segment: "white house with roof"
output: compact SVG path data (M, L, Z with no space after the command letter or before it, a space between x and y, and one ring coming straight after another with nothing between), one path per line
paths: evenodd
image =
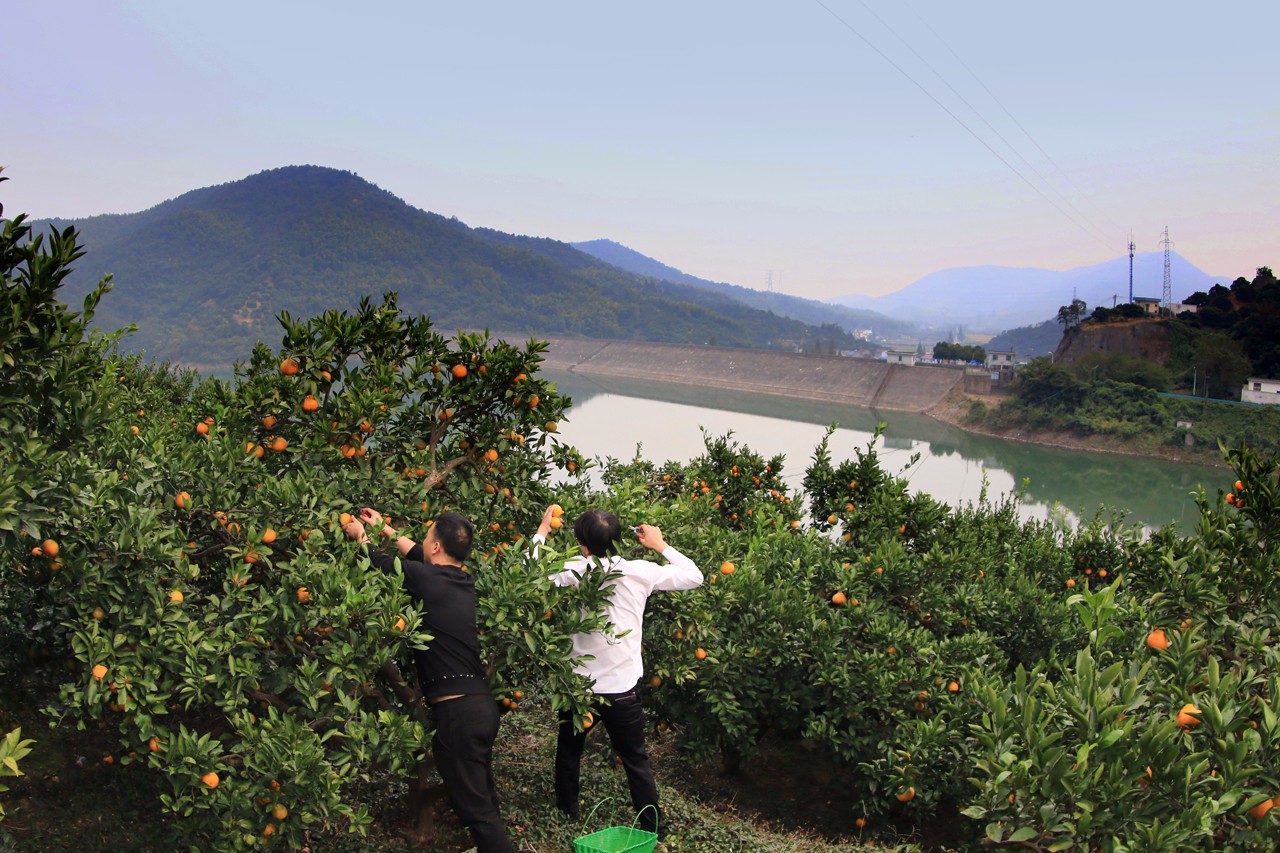
M886 355L887 361L891 364L904 364L910 366L915 364L917 360L917 350L889 350Z
M1280 380L1250 377L1242 388L1241 399L1244 402L1273 405L1280 405Z

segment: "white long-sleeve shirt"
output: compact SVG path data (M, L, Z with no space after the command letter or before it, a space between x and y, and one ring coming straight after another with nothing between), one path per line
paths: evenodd
M690 558L669 545L660 553L667 563L660 564L647 560L625 560L616 555L600 562L611 571L622 575L614 581L609 603L604 611L614 634L626 634L619 637L600 632L580 633L573 636L574 657L591 656L592 660L578 660L574 671L594 681L593 691L598 694L617 694L633 689L643 674L642 645L644 611L648 597L652 592L662 590L685 590L695 588L703 582L703 575ZM581 556L566 561L563 571L550 577L557 586L577 586L580 577L598 558ZM535 535L533 539L535 557L543 538Z

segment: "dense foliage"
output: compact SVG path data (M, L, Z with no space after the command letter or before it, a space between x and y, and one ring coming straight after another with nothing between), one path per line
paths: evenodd
M986 356L986 351L984 346L957 344L939 340L933 347L933 355L934 359L983 362Z
M257 342L275 335L274 315L284 310L297 317L314 317L328 309L352 310L364 296L395 290L405 311L430 315L440 328L491 328L519 334L567 335L704 344L713 339L723 346L792 347L820 337L846 349L854 340L838 329L825 329L747 305L717 291L636 276L599 261L561 242L471 228L457 220L420 210L350 173L317 167L290 167L262 173L240 181L194 191L140 213L94 217L73 223L91 251L69 282L69 293L81 294L107 272L126 283L102 309L98 319L105 329L136 323L128 348L186 365L225 369Z
M445 338L389 298L299 323L283 313L280 350L257 346L229 384L111 353L54 299L32 299L36 281L59 275L79 250L70 231L55 245L4 248L3 299L27 309L0 318L11 404L47 408L48 424L0 444L7 485L0 520L0 652L16 666L46 666L65 681L50 716L62 726L106 720L119 731L121 762L141 762L163 778L176 848L299 848L305 829L360 830L370 819L361 793L372 778L406 777L425 801L432 777L423 750L430 729L406 654L426 642L415 604L335 529L343 510L372 503L412 534L445 506L468 513L481 536L473 561L492 683L505 711L529 702L583 712L586 686L570 671L569 635L599 625L603 574L574 589L552 588L545 576L572 549L564 532L533 562L520 540L553 498L572 516L592 505L613 509L627 523L654 522L709 575L701 588L655 597L645 626L646 691L653 722L698 756L719 756L734 770L767 742L825 752L841 770L837 784L857 794L851 825L896 834L938 820L961 822L959 845L1056 850L1274 849L1280 824L1268 810L1280 791L1280 623L1280 489L1275 456L1232 449L1223 488L1199 495L1200 526L1190 537L1086 522L1075 528L1020 520L1015 502L948 508L883 469L874 442L848 459L834 459L824 439L805 468L801 493L783 482L784 457L766 459L728 436L706 438L704 454L686 463L584 459L556 438L568 402L537 372L541 344L516 346L475 333ZM1089 399L1074 375L1038 364L1026 382L1041 406ZM1152 392L1111 383L1140 417ZM7 343L24 333L33 352L64 352L37 363Z

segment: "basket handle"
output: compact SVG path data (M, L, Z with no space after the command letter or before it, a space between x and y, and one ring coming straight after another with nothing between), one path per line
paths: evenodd
M583 824L579 834L585 832L587 826L591 821L599 807L612 800L612 797L606 797L601 800L592 808Z
M645 805L637 814L632 823L630 828L635 829L640 818L646 810L652 809L655 814L655 827L659 818L657 806L651 803Z

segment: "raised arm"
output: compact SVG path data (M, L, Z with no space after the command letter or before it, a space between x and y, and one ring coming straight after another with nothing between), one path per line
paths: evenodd
M667 564L659 566L652 588L659 590L680 590L691 589L701 585L704 579L702 573L691 559L666 542L660 529L653 525L641 524L636 530L640 543L646 547L660 554L667 560Z

